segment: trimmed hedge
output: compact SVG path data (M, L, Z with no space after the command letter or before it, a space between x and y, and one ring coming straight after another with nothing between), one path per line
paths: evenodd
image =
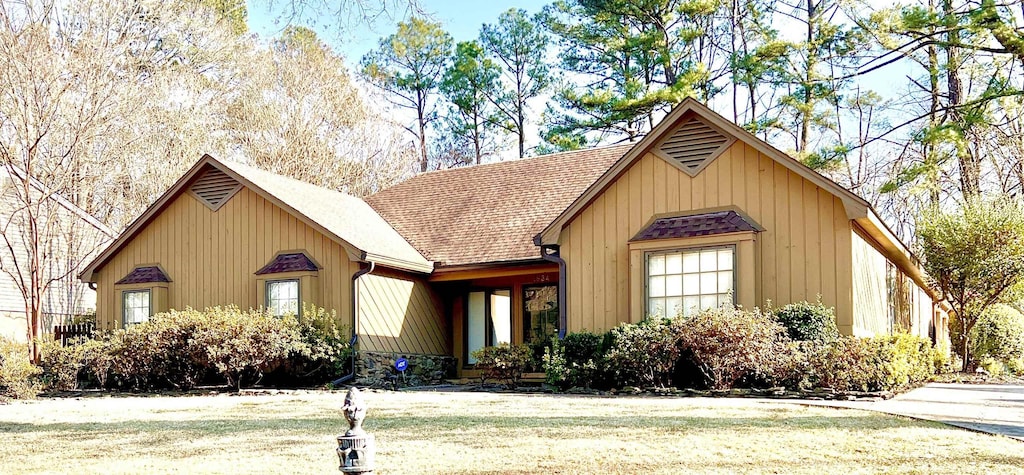
M787 377L792 365L793 356L786 330L770 314L766 314L757 309L750 311L732 308L722 308L705 311L689 319L676 318L672 324L680 352L699 371L704 383L713 389L725 389L743 386L774 386Z
M789 306L784 319L763 311L728 308L709 310L688 318L649 319L637 324L622 324L603 336L589 333L569 334L563 342L554 344L545 357L547 382L562 389L592 386L602 373L612 375L607 386L621 388L629 386L663 387L675 384L716 389L784 387L791 389L831 388L840 391L904 390L927 381L945 361L945 355L926 339L906 334L868 338L840 337L820 318L832 311L820 305L802 303ZM808 340L795 341L790 337L792 328L801 328L797 335ZM568 351L572 348L585 347L585 351ZM785 326L779 320L799 323ZM608 342L603 348L597 342Z
M203 311L189 309L154 315L149 321L100 335L95 339L67 346L51 343L43 346L42 358L43 378L51 389L68 390L90 386L131 390L172 389L188 390L201 383L226 384L237 389L246 384L256 384L267 373L274 373L278 384L320 384L341 373L351 352L344 327L338 323L335 313L311 307L304 309L302 317L288 316L276 317L259 310L242 310L234 306L209 308Z
M496 346L485 347L472 352L472 356L477 360L474 368L481 371L481 383L491 380L497 381L509 388L518 386L524 371L530 363L532 355L532 351L529 345L511 345L507 343L502 343Z
M820 300L813 304L804 301L788 304L775 312L775 317L785 328L790 339L794 341L829 342L836 340L840 335L835 322L834 308L824 306Z
M547 383L564 390L575 387L608 389L614 386L614 375L608 372L607 354L611 345L611 333L597 334L585 331L567 334L563 340L553 340L550 347L546 349L543 360Z

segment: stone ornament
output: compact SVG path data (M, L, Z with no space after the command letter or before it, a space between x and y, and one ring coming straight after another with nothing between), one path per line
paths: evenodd
M357 388L353 387L347 393L342 410L345 418L351 426L345 435L348 436L365 434L365 430L362 427L363 420L365 419L367 408L365 400Z
M374 468L375 440L373 435L366 433L362 427L367 411L367 405L359 390L353 387L347 393L342 411L345 418L349 424L349 430L343 435L337 437L338 446L336 451L340 462L339 470L345 473L357 473L368 474L373 472Z

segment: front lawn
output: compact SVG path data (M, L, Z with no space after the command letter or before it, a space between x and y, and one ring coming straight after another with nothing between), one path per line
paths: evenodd
M1021 473L1024 466L1024 445L1009 438L984 435L930 423L865 412L736 399L615 398L481 393L365 393L370 410L365 427L378 438L377 473L843 473ZM340 412L345 392L311 392L256 396L96 397L18 402L0 407L0 473L338 473L334 437L348 428Z

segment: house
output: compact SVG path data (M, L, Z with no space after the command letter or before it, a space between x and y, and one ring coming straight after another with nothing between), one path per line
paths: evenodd
M233 304L290 312L306 302L336 310L358 333L363 358L393 358L399 355L430 355L458 359L463 374L470 374L473 350L502 342L529 342L579 330L604 330L651 315L674 315L730 303L750 307L817 299L836 308L837 325L843 334L869 335L900 330L944 340L947 314L909 250L885 226L867 202L692 100L685 100L640 142L422 174L362 200L242 165L205 156L85 269L81 279L99 286L98 319L102 327L116 328L168 309Z
M44 226L40 242L45 246L47 258L40 273L43 280L54 280L42 294L42 318L40 324L41 333L47 333L55 326L69 323L74 317L92 314L95 310L96 292L76 278L82 265L93 257L95 252L116 237L117 233L61 195L48 192L42 184L30 179L32 197L42 203L35 207L39 220L53 220ZM22 182L23 172L15 167L5 168L0 173L0 228L2 232L0 239L0 337L19 342L26 342L29 334L25 300L17 281L29 282L27 245L29 237L26 230L23 211L25 207L24 193L13 188Z

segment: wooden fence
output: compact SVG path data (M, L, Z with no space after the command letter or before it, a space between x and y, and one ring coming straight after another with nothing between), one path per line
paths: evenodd
M67 346L71 342L73 343L75 340L83 337L88 338L92 338L96 326L92 323L82 323L84 324L62 325L54 326L54 337L56 341L60 341L62 345Z

